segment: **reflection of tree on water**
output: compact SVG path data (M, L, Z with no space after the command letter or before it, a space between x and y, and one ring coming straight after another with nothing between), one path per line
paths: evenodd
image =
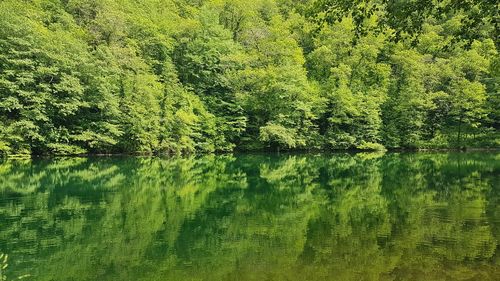
M336 199L330 208L324 208L331 212L320 216L319 220L313 222L309 230L308 246L304 252L304 260L310 261L310 274L322 269L324 277L335 276L340 280L353 280L389 278L416 280L440 280L448 278L455 280L474 278L489 279L493 280L498 272L498 266L487 268L488 261L494 254L497 242L492 236L490 227L484 214L487 192L494 183L486 178L480 179L476 177L483 162L470 162L466 173L447 175L454 164L446 155L442 160L439 155L421 155L417 160L410 156L391 155L385 157L380 163L370 162L357 163L354 168L338 169L329 177L342 179L334 182L336 194L332 197ZM365 174L371 176L362 181L343 177L346 171L355 175ZM376 179L383 179L380 184Z
M24 261L12 266L21 274L29 271L40 280L51 280L54 275L63 280L166 280L329 280L423 279L493 279L499 272L499 262L493 262L498 240L498 203L498 190L494 188L499 166L485 155L466 154L458 170L456 154L423 154L347 155L324 156L267 156L263 155L225 156L209 156L187 159L128 158L120 159L64 159L49 161L23 161L7 162L0 165L0 190L7 200L0 195L0 245Z
M9 265L8 260L9 255L0 252L0 281L19 280L20 280L31 277L29 276L31 275L27 274L23 275L16 278L9 279L7 276L6 272L8 268Z
M5 272L8 266L7 259L8 261L8 255L1 253L0 254L0 281L6 281L7 279L6 275L5 277Z

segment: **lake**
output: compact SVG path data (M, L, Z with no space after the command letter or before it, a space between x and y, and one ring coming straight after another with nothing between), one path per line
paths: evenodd
M122 157L7 160L0 163L0 252L8 254L7 267L0 274L9 281L22 276L27 280L118 280L122 281L187 280L500 280L500 152L476 152L470 153L303 154L255 154L211 155L186 158L156 158Z

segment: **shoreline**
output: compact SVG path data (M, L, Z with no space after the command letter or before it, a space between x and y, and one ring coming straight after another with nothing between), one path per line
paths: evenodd
M467 148L463 149L455 148L447 148L431 149L427 148L413 149L407 149L403 148L379 150L340 149L326 150L317 149L305 150L283 150L279 151L269 150L236 150L229 152L194 153L185 154L177 153L104 153L72 154L26 154L0 155L0 159L20 159L53 158L76 158L99 157L142 157L146 158L153 157L183 157L209 155L251 154L318 154L316 153L332 154L349 153L347 154L370 153L445 153L458 152L462 153L475 152L500 152L500 148L486 148Z

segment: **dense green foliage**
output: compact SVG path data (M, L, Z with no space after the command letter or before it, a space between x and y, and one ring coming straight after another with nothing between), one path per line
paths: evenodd
M461 1L421 0L410 1L362 0L198 0L1 0L0 5L0 154L159 153L180 153L267 149L350 149L482 147L500 147L500 100L499 93L500 61L498 53L498 4L494 1Z
M9 266L4 272L10 281L17 276L31 276L22 280L137 281L180 280L232 281L377 280L497 280L500 275L500 185L500 153L387 153L362 153L354 155L344 154L326 155L207 155L197 158L71 158L24 160L9 160L0 164L0 250L9 254Z

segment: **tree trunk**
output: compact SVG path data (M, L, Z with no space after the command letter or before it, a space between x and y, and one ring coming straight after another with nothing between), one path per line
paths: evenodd
M458 128L457 139L457 145L460 150L461 148L461 131L463 114L461 114L459 120Z

